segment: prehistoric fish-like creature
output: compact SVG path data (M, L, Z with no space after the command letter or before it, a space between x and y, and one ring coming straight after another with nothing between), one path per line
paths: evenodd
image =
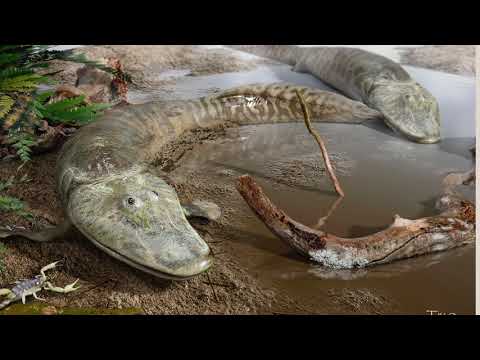
M352 99L360 101L382 113L386 125L396 132L415 142L428 144L440 141L440 120L439 107L435 98L424 88L420 85L397 63L385 57L361 49L342 47L301 47L290 45L240 45L229 47L279 61L294 66L294 71L301 72L308 72Z
M44 233L0 232L0 238L15 235L26 237L37 241L47 241L59 237L72 225L99 248L115 258L143 271L159 277L177 280L186 279L201 273L209 268L212 262L209 247L187 220L187 216L202 214L202 205L181 205L176 192L163 175L158 173L153 164L164 145L173 143L185 132L201 128L213 128L220 125L246 125L303 121L303 113L297 98L297 90L301 93L310 110L313 121L359 123L383 116L379 112L339 94L286 84L269 84L238 87L209 97L186 101L156 102L123 107L109 111L97 121L80 129L63 147L58 159L56 177L57 190L67 215L67 222L57 229L49 229ZM209 209L206 216L215 217L216 210Z

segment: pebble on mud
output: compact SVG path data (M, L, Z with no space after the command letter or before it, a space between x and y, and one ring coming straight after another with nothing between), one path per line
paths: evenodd
M58 310L53 306L47 306L41 310L42 315L56 315L58 314Z

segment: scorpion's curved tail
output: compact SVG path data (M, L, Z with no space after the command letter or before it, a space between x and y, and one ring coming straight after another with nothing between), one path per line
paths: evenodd
M11 302L10 300L6 300L0 303L0 310L2 310L10 304Z
M1 302L0 303L0 310L2 310L12 303L15 297L11 292L7 294L7 298Z

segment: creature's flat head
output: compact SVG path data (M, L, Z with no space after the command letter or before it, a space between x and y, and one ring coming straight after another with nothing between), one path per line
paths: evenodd
M370 101L370 105L380 111L385 117L385 121L390 128L411 140L420 143L435 143L440 141L440 115L438 103L434 97L425 89L417 83L411 80L403 82L395 80L380 79L376 81L371 91Z
M97 246L114 257L144 271L160 277L178 280L188 278L201 273L210 267L211 260L209 247L188 222L174 189L163 180L149 173L134 173L109 178L93 184L83 185L74 190L68 202L68 213L74 225Z

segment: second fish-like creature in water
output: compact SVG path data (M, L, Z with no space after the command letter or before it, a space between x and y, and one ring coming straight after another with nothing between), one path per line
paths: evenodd
M419 84L397 63L383 56L360 49L344 47L300 47L292 45L238 45L229 47L276 60L293 66L294 71L310 73L352 99L363 102L368 106L379 111L383 115L385 124L398 133L415 142L428 144L440 141L440 113L437 101L428 91Z

